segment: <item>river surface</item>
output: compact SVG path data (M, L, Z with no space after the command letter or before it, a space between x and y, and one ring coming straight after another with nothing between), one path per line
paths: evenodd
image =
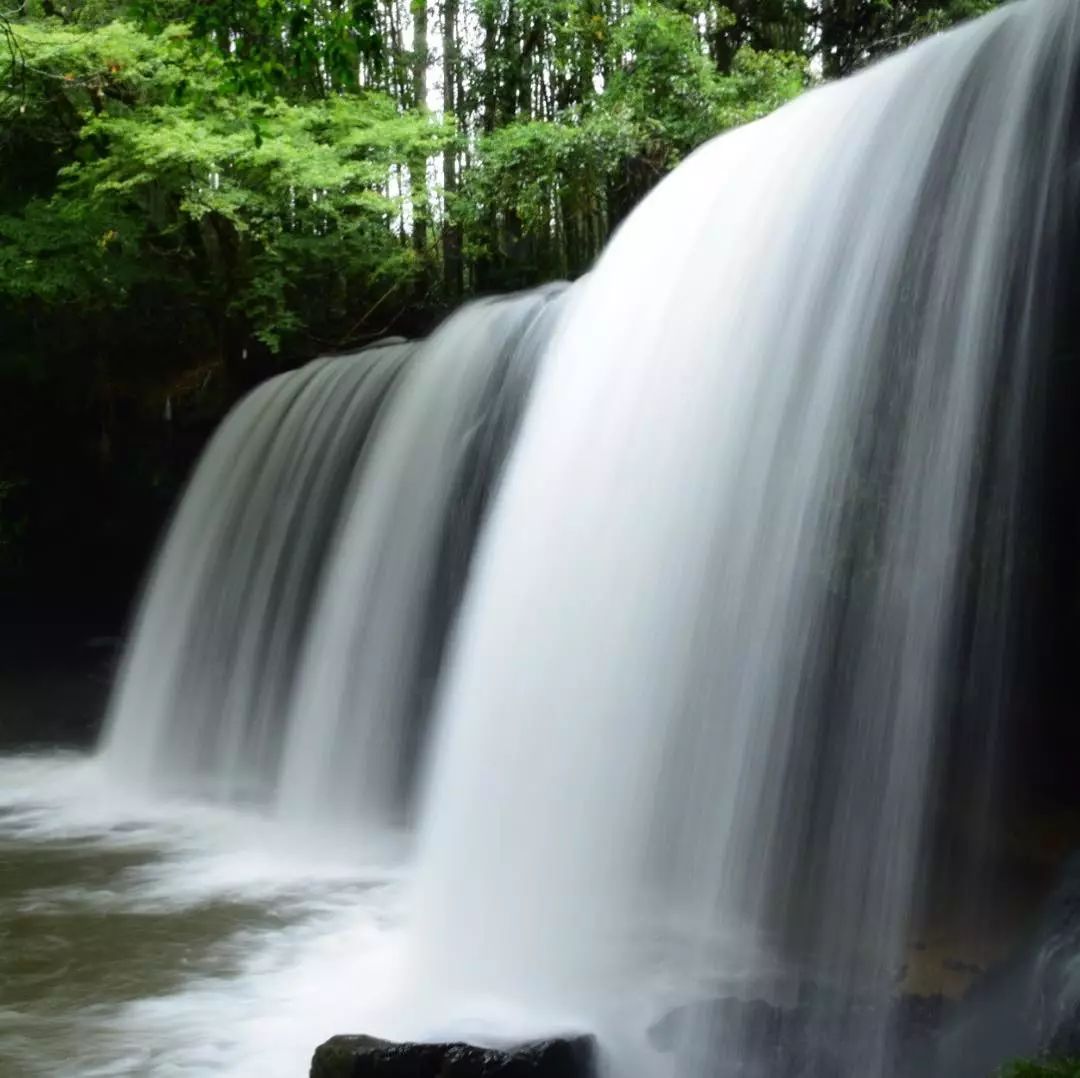
M77 753L0 756L0 1075L24 1078L70 1074L81 1078L215 1076L294 1078L306 1074L314 1047L332 1033L355 1031L364 1002L387 987L386 958L395 945L402 893L400 874L386 863L364 865L363 842L291 833L253 814L181 803L149 803L119 795L93 759Z
M135 1078L303 1078L316 1045L336 1032L370 1032L396 1038L483 1039L487 1033L537 1036L564 1029L608 1029L608 1050L625 1051L639 1073L645 1049L636 1036L619 1045L622 1031L643 1029L664 1010L650 991L626 1013L627 984L619 985L617 1005L576 1022L566 1015L524 1014L501 1000L460 1000L441 996L439 984L410 982L409 938L404 929L408 875L402 849L370 835L298 833L258 814L191 803L140 799L118 789L93 758L81 752L0 755L0 1078ZM1038 900L1028 871L1000 933L968 940L954 921L944 922L911 952L908 991L962 993L973 962L984 967L1002 956L1015 925L1028 919Z

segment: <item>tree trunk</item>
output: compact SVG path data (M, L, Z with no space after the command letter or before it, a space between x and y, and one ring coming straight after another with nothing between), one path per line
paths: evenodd
M461 242L460 228L453 222L452 203L458 187L456 138L454 144L446 148L443 155L443 179L447 202L443 233L444 287L449 298L455 299L461 296L463 284L462 277ZM456 93L458 66L458 46L456 32L457 0L444 0L443 15L443 98L444 116L456 116Z
M429 60L428 43L428 23L427 0L412 0L413 28L412 85L414 107L426 115L427 107L427 69ZM418 155L409 161L410 184L413 219L413 247L422 261L426 259L429 210L427 192L427 162L425 157ZM426 272L421 272L421 289L426 292Z

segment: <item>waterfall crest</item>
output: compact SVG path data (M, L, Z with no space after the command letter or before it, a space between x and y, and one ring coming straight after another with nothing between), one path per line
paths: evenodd
M486 503L528 391L539 345L559 301L559 287L532 294L474 304L460 312L425 342L385 344L351 356L321 360L263 383L236 407L208 447L183 498L148 585L112 703L104 745L105 762L123 779L155 792L268 805L286 818L381 829L399 823L406 810L430 693Z
M416 360L402 381L392 414L376 440L328 565L317 614L307 640L282 776L281 805L287 815L332 821L356 818L382 825L405 819L419 731L440 666L442 648L464 581L488 491L508 446L530 383L537 352L559 301L557 288L512 300L480 302L449 320L429 342L419 346Z
M257 386L233 411L204 452L168 533L143 599L107 720L104 748L106 760L123 778L157 792L190 793L223 800L266 799L280 762L284 702L290 696L314 588L359 456L412 346L392 345L332 361L322 360Z

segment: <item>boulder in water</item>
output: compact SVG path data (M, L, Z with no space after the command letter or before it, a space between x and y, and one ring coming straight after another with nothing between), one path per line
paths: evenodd
M595 1072L596 1042L591 1035L575 1035L500 1047L483 1047L460 1043L433 1043L395 1042L364 1035L337 1035L315 1049L309 1078L589 1078Z

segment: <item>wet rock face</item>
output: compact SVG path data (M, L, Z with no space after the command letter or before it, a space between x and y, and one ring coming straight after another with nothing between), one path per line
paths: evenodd
M937 1072L950 1078L982 1078L1006 1060L1019 1057L1074 1057L1080 1054L1080 855L1075 855L1064 868L1059 886L1046 904L1035 930L1016 954L975 983L940 1039Z
M1074 855L1064 870L1062 883L1050 903L1044 923L1046 938L1036 957L1030 985L1030 997L1040 1038L1039 1049L1050 1056L1069 1057L1080 1056L1080 855Z
M940 996L905 996L878 1002L826 1000L808 984L797 1006L777 1006L760 999L746 1001L731 997L701 1001L675 1010L650 1029L650 1040L660 1052L674 1051L680 1043L694 1045L703 1058L690 1061L690 1070L723 1078L850 1078L865 1072L865 1061L873 1051L869 1040L888 1025L889 1074L926 1077L935 1037L949 1011L951 1002Z
M866 1078L868 1068L860 1062L883 1050L885 1058L874 1066L875 1076L883 1069L888 1078L985 1078L1013 1058L1080 1059L1080 857L1079 853L1065 865L1056 891L1050 896L1026 940L1010 958L977 977L964 999L908 994L872 1001L833 998L813 984L803 984L791 1004L780 1006L758 999L720 998L700 1001L675 1009L651 1028L650 1039L659 1052L696 1051L702 1057L689 1059L690 1070L714 1078ZM875 1035L885 1038L875 1046Z
M592 1036L571 1036L496 1048L456 1043L431 1044L387 1041L365 1035L340 1035L331 1038L315 1050L309 1078L592 1078L596 1069L596 1043Z
M1058 1023L1054 1034L1048 1042L1045 1054L1053 1058L1061 1058L1076 1059L1080 1058L1080 1001Z
M122 642L116 637L90 636L80 639L76 630L67 632L30 626L16 639L11 639L11 628L0 624L0 729L0 751L31 747L92 746L105 713L113 674L122 652ZM0 607L6 601L0 593Z

